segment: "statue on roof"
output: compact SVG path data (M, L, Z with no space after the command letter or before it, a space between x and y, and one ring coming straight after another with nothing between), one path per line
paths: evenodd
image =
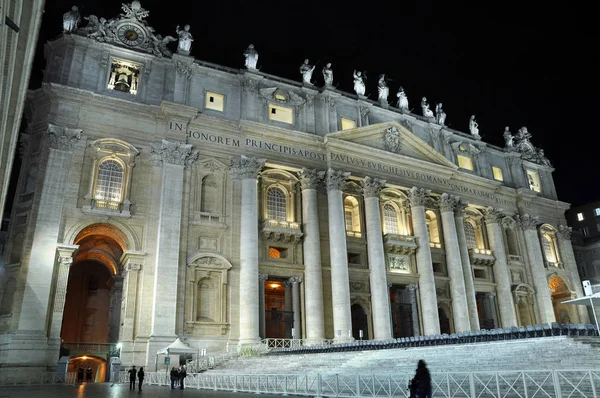
M178 40L171 36L167 36L163 38L160 34L151 36L153 48L153 54L159 57L169 57L172 55L171 51L167 48L167 44Z
M475 119L475 115L472 115L469 121L469 130L472 135L477 138L480 138L478 124L476 120Z
M422 115L425 117L430 118L434 118L434 116L433 111L431 111L428 103L427 102L427 98L425 97L423 97L421 103L422 111Z
M436 106L436 121L438 124L443 126L445 123L446 118L446 114L443 110L442 107L442 103L438 103Z
M506 126L504 131L503 136L505 140L505 148L509 150L514 150L514 137L509 130L509 128L510 127Z
M403 87L400 87L396 95L398 99L397 106L400 110L407 111L408 111L409 104L408 103L408 99Z
M331 67L331 63L327 63L325 67L323 68L322 73L324 78L325 86L332 86L333 84L333 72Z
M114 30L117 20L113 19L109 21L102 17L98 18L96 15L92 15L83 18L89 21L85 28L88 33L87 37L95 39L101 42L105 42L115 38Z
M81 21L81 17L77 6L73 5L70 10L63 15L63 32L67 33L71 33L77 30L78 26Z
M539 163L549 167L553 167L552 166L548 158L545 157L544 150L542 149L538 149L537 154L537 158L538 156Z
M387 103L387 99L389 95L389 88L386 83L385 74L380 74L378 84L378 97L379 101Z
M315 65L310 66L309 61L309 59L305 59L303 63L299 68L303 83L308 84L312 84L311 81L312 75L315 68Z
M121 14L121 17L125 19L133 19L141 21L149 16L149 12L141 7L141 2L135 0L131 2L133 3L128 4L122 3L122 9L125 14Z
M245 58L245 67L248 69L257 70L258 53L255 49L253 45L254 44L250 44L243 54Z
M364 96L365 94L365 81L364 83L365 78L362 73L361 71L354 70L353 74L354 82L354 90L358 96Z
M194 40L192 35L189 31L191 26L186 24L183 29L179 29L179 24L176 28L176 32L179 38L178 45L177 53L183 55L190 55L191 45Z

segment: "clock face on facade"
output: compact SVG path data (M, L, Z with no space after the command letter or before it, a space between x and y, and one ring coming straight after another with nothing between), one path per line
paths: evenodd
M122 25L117 28L117 35L120 41L126 45L131 46L138 46L144 42L145 38L145 30L139 26L135 24L128 23Z

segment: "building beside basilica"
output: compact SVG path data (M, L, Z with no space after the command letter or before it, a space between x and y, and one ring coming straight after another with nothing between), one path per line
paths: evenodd
M102 25L76 29L45 45L47 65L43 87L28 94L27 128L22 137L23 164L11 218L10 237L0 281L0 366L54 366L62 342L123 343L121 354L124 364L152 365L157 351L180 337L193 347L213 352L257 343L264 338L296 338L313 345L332 338L335 343L362 338L376 340L565 321L589 323L585 308L561 305L561 301L583 295L564 214L569 204L558 201L548 160L530 143L530 135L524 127L514 136L507 132L507 149L485 144L478 135L451 130L438 121L336 89L287 80L249 68L233 69L170 53L143 21L147 14L136 2L124 6L125 14Z

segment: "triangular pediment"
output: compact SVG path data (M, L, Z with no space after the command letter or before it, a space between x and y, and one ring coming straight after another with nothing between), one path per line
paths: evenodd
M329 138L350 142L366 147L388 152L391 154L412 158L456 169L457 166L412 132L406 127L399 123L392 121L329 134L326 136Z

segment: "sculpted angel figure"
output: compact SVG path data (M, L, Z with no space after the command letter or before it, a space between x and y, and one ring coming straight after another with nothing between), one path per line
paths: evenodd
M503 136L505 140L505 147L508 149L514 149L514 137L509 130L509 128L510 127L506 126L504 131Z
M354 82L354 90L358 96L364 96L365 94L365 88L364 77L362 74L362 72L354 70L353 74Z
M167 48L167 44L178 40L171 36L167 36L163 38L160 34L157 35L152 35L151 37L153 44L153 51L154 55L159 56L159 57L164 56L168 57L172 55L171 51Z
M387 99L389 95L389 88L387 85L385 78L385 74L380 74L378 84L378 97L379 101L383 101L387 102Z
M408 99L403 87L400 87L396 95L398 99L397 107L402 110L404 110L408 111L409 104L408 103Z
M469 128L470 132L473 136L478 137L479 135L478 123L477 123L475 119L475 115L472 115L469 122Z
M333 72L331 67L331 63L327 63L325 67L323 68L322 72L326 86L332 86L333 84Z
M255 49L253 45L254 44L250 44L243 54L245 58L245 65L247 69L257 69L258 53Z
M438 103L436 106L436 120L438 124L443 125L444 125L446 118L446 114L443 110L442 107L442 103Z
M81 20L80 14L78 10L78 7L74 5L70 10L63 15L63 32L68 33L74 32L78 27Z
M89 32L87 37L95 39L102 42L106 40L106 37L111 37L115 35L110 29L115 25L116 20L107 21L104 17L99 18L95 15L91 15L83 18L89 21L88 25L84 28Z
M194 40L192 35L189 31L191 26L186 24L183 29L179 29L179 24L176 28L176 32L179 38L177 53L185 55L189 55L191 49L191 45Z
M427 102L427 98L425 97L423 97L421 103L422 111L422 115L428 118L434 118L434 116L433 111L431 111L428 103Z
M309 84L313 84L311 82L312 75L315 68L315 65L310 66L309 61L309 59L305 59L303 64L299 68L303 83Z

